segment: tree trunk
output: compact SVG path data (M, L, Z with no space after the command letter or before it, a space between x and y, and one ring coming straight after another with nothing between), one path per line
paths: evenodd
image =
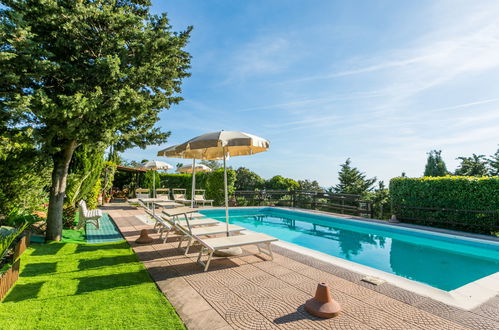
M63 214L63 208L66 186L69 166L72 156L77 145L75 141L71 141L66 145L62 151L53 156L54 164L52 175L52 185L50 191L49 203L47 221L46 240L55 241L60 241L62 236Z

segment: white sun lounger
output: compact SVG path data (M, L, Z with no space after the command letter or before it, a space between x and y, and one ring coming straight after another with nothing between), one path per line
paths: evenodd
M185 254L187 255L190 247L195 239L195 237L204 236L209 236L227 233L227 229L226 225L219 222L216 224L207 226L198 224L205 224L201 221L204 219L189 221L189 226L186 221L176 221L172 219L162 218L162 220L167 222L170 228L164 241L165 243L168 236L168 234L173 228L182 235L179 241L178 248L181 248L182 244L185 239L189 239L187 245L185 249ZM238 234L246 228L240 226L234 225L229 225L228 232L229 230L229 234Z
M194 236L198 242L202 244L203 246L198 255L197 262L204 267L204 271L208 270L214 251L235 247L239 247L251 245L257 245L259 252L268 255L273 261L273 256L270 243L279 240L269 235L258 233L253 234L232 236L230 236L202 239L198 237ZM208 255L208 259L204 263L201 259L202 255L206 251ZM265 246L264 250L261 245Z
M164 208L163 213L168 216L177 219L175 218L183 217L187 219L188 219L202 218L206 216L202 214L197 212L197 209L188 207L177 207L179 208L171 209L165 209Z
M214 206L213 205L214 200L207 200L205 197L205 190L203 189L196 189L194 195L194 200L196 203L197 204L202 204L204 207L206 204L210 204L210 206Z
M137 204L139 201L139 199L149 198L149 191L148 189L144 189L138 188L136 191L136 198L131 199L127 199L127 202L131 204Z
M172 189L172 192L174 201L180 203L187 204L191 202L191 200L186 199L185 195L186 193L186 189Z

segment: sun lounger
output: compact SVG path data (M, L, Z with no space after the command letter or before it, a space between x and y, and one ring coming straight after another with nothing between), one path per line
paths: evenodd
M135 190L136 196L136 198L130 199L127 200L128 203L133 204L137 204L140 198L141 199L149 198L149 189L145 189L139 188Z
M192 208L188 207L177 207L179 208L171 209L167 209L163 210L164 214L170 217L174 217L175 218L180 217L189 218L187 219L202 218L206 216L202 214L197 212L197 209Z
M179 219L166 216L167 217L163 216L163 218L167 219L171 218L175 223L177 223L182 226L189 226L193 227L202 226L208 226L221 224L221 222L217 220L208 218L192 219L179 220Z
M86 225L86 223L90 223L96 227L98 230L100 226L100 219L103 215L102 211L98 209L89 210L87 207L85 200L81 200L78 204L79 215L78 226L80 228Z
M214 251L237 247L256 245L258 248L259 252L268 255L273 261L273 256L270 243L278 240L271 236L259 233L245 235L230 236L202 239L198 237L194 236L197 241L203 246L198 255L197 262L204 267L204 271L208 270ZM208 253L208 258L205 263L201 259L204 252ZM265 245L265 249L263 249L261 245Z
M156 190L156 197L157 199L161 199L165 201L172 201L172 199L170 197L170 189L164 188L159 188L157 189Z
M205 197L205 190L201 189L195 191L194 200L196 204L201 203L199 204L203 204L203 206L208 203L211 206L213 206L213 200L207 200Z
M173 198L175 202L186 204L190 203L192 201L187 199L186 200L185 194L186 196L186 189L172 189Z
M187 255L190 247L195 239L194 236L198 237L201 236L210 236L227 233L227 227L217 220L218 224L206 225L206 220L202 219L191 221L189 221L189 225L186 221L177 221L170 218L165 217L161 219L168 223L169 227L168 232L164 240L165 243L169 233L173 228L182 235L179 241L178 249L180 248L184 240L187 239L189 240L185 249L185 254ZM234 225L229 225L228 229L230 234L238 234L246 228L240 226Z

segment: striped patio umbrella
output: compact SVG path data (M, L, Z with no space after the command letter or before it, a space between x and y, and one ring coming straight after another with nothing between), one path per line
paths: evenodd
M197 159L216 160L223 159L224 168L225 204L225 209L227 232L228 236L229 215L228 212L228 195L227 182L226 159L231 156L251 155L265 151L270 147L270 142L265 139L248 133L233 131L219 131L204 134L194 138L184 143L164 149L158 152L158 156L174 157L178 158Z

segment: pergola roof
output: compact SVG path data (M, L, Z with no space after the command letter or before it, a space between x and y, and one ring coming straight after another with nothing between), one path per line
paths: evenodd
M118 165L117 168L118 171L129 172L146 172L146 170L137 168L122 166Z

